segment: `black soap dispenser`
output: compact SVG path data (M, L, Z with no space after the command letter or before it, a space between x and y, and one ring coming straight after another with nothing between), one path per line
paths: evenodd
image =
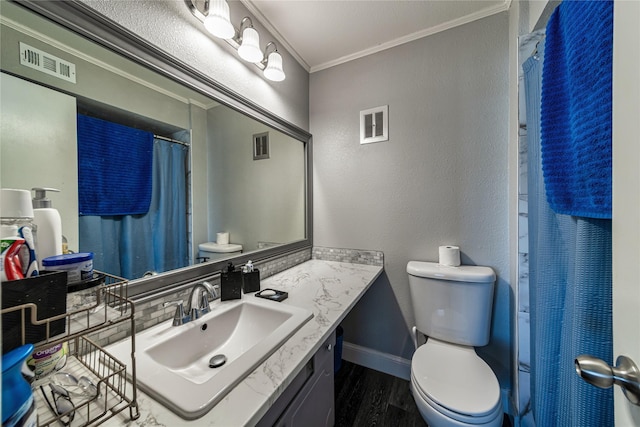
M242 273L240 270L236 270L232 263L228 262L227 269L221 272L221 301L236 299L240 299L242 294Z
M243 283L243 293L249 293L256 292L260 290L260 274L258 269L254 268L253 264L250 259L245 265L242 271Z

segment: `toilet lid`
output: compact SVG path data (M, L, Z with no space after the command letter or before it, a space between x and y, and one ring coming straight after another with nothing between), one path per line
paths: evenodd
M228 253L239 252L243 249L242 245L238 244L219 244L215 242L207 242L199 244L199 250L208 252L217 253Z
M491 369L475 352L474 348L440 342L431 338L416 350L411 363L412 373L416 386L435 403L454 412L476 417L487 415L495 411L500 399L500 388L496 377Z

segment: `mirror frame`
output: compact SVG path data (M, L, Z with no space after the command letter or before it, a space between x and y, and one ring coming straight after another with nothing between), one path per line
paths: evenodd
M312 211L312 137L310 133L277 116L264 108L212 79L196 69L167 53L139 36L77 0L54 1L24 0L9 0L77 34L179 83L293 138L304 144L305 164L305 239L224 259L189 266L161 273L155 276L132 280L129 285L128 294L136 299L152 295L156 296L174 291L177 286L219 273L231 261L235 264L244 264L250 259L254 262L259 262L311 248L313 242Z

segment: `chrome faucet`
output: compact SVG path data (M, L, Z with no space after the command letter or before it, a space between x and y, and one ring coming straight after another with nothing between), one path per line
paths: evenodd
M208 282L204 281L196 284L192 289L189 295L187 303L187 308L185 309L183 304L183 300L165 302L163 305L165 307L175 305L176 309L173 319L172 325L177 326L182 325L198 318L210 311L209 302L209 297L213 300L220 298L219 286L215 286Z
M187 312L190 316L190 320L194 320L209 312L210 311L209 300L209 295L213 301L214 300L220 297L216 287L209 282L205 281L196 284L191 291L188 300Z
M190 318L184 314L183 300L177 300L175 301L170 301L163 303L163 307L166 307L174 305L176 306L176 308L173 319L172 326L178 326L188 322Z

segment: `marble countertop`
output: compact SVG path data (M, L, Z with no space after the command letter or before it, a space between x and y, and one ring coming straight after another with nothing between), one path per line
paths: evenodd
M288 292L289 297L283 303L311 310L314 316L265 361L228 394L209 412L202 417L193 421L184 420L138 389L138 403L140 411L140 419L129 421L127 411L107 421L105 425L112 426L126 424L132 426L177 426L186 425L209 426L234 426L255 425L281 394L383 270L382 266L377 266L318 260L311 260L261 281L261 288L272 288Z

